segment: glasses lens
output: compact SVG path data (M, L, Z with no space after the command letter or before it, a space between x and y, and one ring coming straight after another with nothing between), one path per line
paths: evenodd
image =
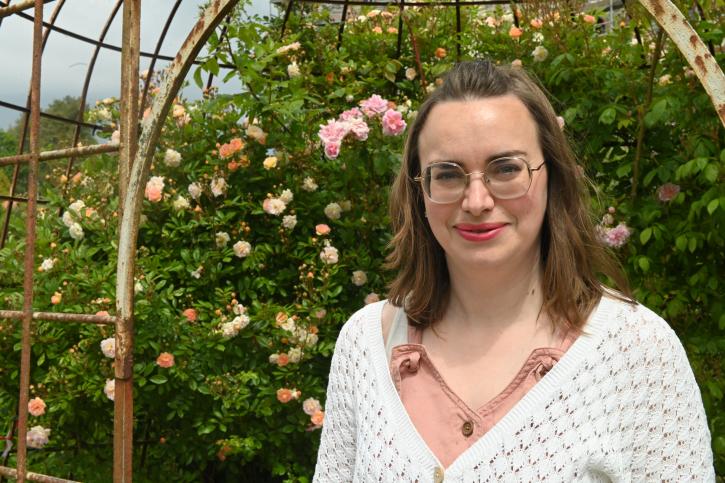
M501 199L507 199L516 198L524 195L528 190L531 180L529 167L523 159L517 158L501 158L493 161L486 167L486 173L488 180L488 186L492 194Z
M427 166L424 175L424 187L430 199L435 202L440 203L446 203L456 201L460 198L465 189L466 181L466 177L465 173L461 167L455 164L449 163L439 163Z

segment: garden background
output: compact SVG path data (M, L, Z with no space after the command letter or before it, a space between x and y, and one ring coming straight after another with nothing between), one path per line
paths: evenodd
M391 275L382 268L390 235L387 218L387 190L399 165L406 128L421 101L457 59L486 59L525 67L544 85L579 156L583 172L592 180L593 208L603 241L617 254L629 276L637 299L667 319L683 342L700 386L712 435L717 475L725 476L725 360L725 310L722 293L725 206L723 129L703 88L672 43L640 7L628 3L609 30L596 20L607 13L583 10L583 5L534 4L462 8L462 33L457 37L454 8L432 7L383 10L364 8L351 15L338 45L339 25L329 20L326 10L306 6L291 16L281 37L281 19L243 19L239 10L227 23L225 37L212 36L208 56L189 81L201 85L203 73L220 74L221 63L237 66L225 75L247 86L242 93L222 94L212 87L197 101L179 98L167 120L146 190L136 278L135 403L135 480L152 482L173 475L174 481L310 481L324 413L327 370L337 334L346 319L365 303L382 298ZM111 481L114 333L105 327L37 322L33 336L31 396L34 400L29 460L31 470L84 481ZM116 157L103 155L85 160L67 177L63 161L41 164L41 196L49 201L39 212L35 310L87 313L114 313L118 205ZM16 412L21 324L0 319L0 429L11 426ZM8 244L0 251L0 307L21 310L24 213L15 207ZM724 9L714 1L677 2L722 66ZM107 139L118 126L118 101L110 95L87 112L87 120L109 126ZM71 136L44 120L41 135L45 148L56 147ZM0 155L16 154L17 130L0 131ZM407 36L397 53L397 32L402 24ZM1 170L0 190L9 186L7 171ZM0 454L12 467L15 453ZM89 134L84 143L106 142Z

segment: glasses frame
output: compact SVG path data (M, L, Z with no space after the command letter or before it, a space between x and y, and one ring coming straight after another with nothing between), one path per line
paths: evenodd
M425 178L423 175L424 169L420 175L413 178L414 181L419 182L422 190L430 202L437 204L448 204L460 201L465 195L465 191L468 187L470 183L470 176L474 174L481 174L485 185L493 197L500 199L516 199L525 196L529 189L533 180L533 173L540 170L547 162L543 160L538 167L532 168L528 161L524 158L519 156L505 156L494 159L489 162L484 170L480 171L473 171L466 173L461 165L456 163L447 161L434 163L426 166L426 170L433 166L439 166L444 165L453 166L464 172L465 178L465 183L464 188L461 193L460 197L452 201L442 202L433 200L425 188ZM529 176L529 182L525 191L520 195L510 198L501 198L493 194L489 187L491 181L486 173L486 169L492 164L498 161L507 159L517 159L523 162L527 168Z

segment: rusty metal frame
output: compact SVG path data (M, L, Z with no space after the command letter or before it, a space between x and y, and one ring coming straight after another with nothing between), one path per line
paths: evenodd
M133 376L134 280L136 247L144 188L164 121L189 70L207 39L238 2L238 0L214 0L205 10L168 68L151 106L151 115L139 125L139 96L138 69L140 57L140 0L118 0L99 40L93 42L96 46L84 85L81 102L84 106L89 81L99 49L108 46L102 41L119 7L123 3L122 73L121 86L121 142L40 152L39 145L41 56L50 31L64 32L53 25L65 0L59 0L49 23L43 21L43 5L53 0L23 0L9 7L0 8L0 18L12 14L23 16L21 10L33 7L33 59L27 121L30 127L30 153L22 154L22 140L18 155L0 158L0 166L28 164L28 198L15 197L13 192L6 199L26 202L26 246L24 257L23 311L0 310L0 319L20 320L22 324L22 339L17 438L17 468L0 467L0 478L5 476L25 482L67 483L71 481L27 471L27 430L30 366L31 328L34 320L42 320L64 323L85 323L115 326L117 344L115 369L116 395L114 405L114 482L132 482L133 418ZM36 221L38 198L38 169L40 161L77 157L119 151L119 182L120 204L116 300L117 316L42 312L32 311ZM639 0L674 41L703 84L721 120L725 126L725 76L695 31L670 0ZM460 6L502 3L507 1L442 2L424 3L401 1L401 6L424 6L455 5L457 9L457 29L460 33ZM177 0L153 53L151 70L156 60L165 58L159 54L167 30L180 4ZM387 5L387 2L366 2L355 0L296 0L302 2L353 5ZM72 122L76 124L75 141L83 125L81 108L78 119ZM146 98L149 83L147 78L142 99ZM293 4L291 0L285 15L285 23Z

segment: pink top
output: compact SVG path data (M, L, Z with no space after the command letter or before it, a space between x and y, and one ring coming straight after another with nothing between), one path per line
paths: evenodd
M516 376L500 394L477 410L470 409L448 386L429 358L422 343L422 330L408 324L408 343L393 346L390 364L392 378L405 408L420 435L444 467L450 466L456 458L494 426L558 361L577 337L568 333L558 348L538 348L533 350Z

